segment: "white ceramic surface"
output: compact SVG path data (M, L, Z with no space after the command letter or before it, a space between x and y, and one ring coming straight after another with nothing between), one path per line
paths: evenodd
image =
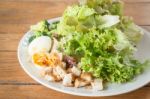
M25 72L35 80L41 84L49 88L62 92L75 95L82 96L109 96L121 94L125 93L130 92L139 88L149 83L150 81L150 68L146 69L142 74L136 77L133 81L123 84L108 84L106 89L102 91L98 91L96 92L89 89L83 88L63 87L61 83L49 82L45 80L39 76L38 70L29 60L28 51L27 53L28 41L29 37L33 34L31 31L28 31L23 37L20 42L18 48L18 58L22 68L23 68ZM142 40L138 46L138 50L135 55L135 57L141 61L145 59L150 59L150 33L145 30L141 28L144 32L144 36ZM61 18L56 18L49 20L50 23L53 22L57 21Z

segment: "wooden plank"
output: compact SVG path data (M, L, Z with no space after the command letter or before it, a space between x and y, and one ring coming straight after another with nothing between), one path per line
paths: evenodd
M17 53L15 52L0 52L0 83L35 83L35 81L31 79L32 78L28 76L20 66L20 65L17 58Z
M14 24L32 24L37 22L43 19L49 19L55 17L61 16L64 10L67 6L71 4L71 2L53 2L55 1L47 2L39 2L41 3L35 2L11 2L7 1L5 2L1 2L0 5L0 23L5 24L9 24L7 23ZM148 13L150 8L150 3L126 3L125 8L125 14L133 17L135 21L138 25L150 25L150 19L149 21L150 13Z
M150 94L150 87L145 87L135 91L125 94L116 96L108 97L87 97L75 96L62 93L55 91L52 90L40 85L20 85L22 86L14 85L10 85L4 86L6 85L0 85L0 99L5 99L3 98L8 99L42 99L40 98L49 99L60 99L64 97L66 98L64 99L71 99L69 98L74 99L100 99L98 98L103 99L149 99L150 95L149 92Z
M128 3L137 3L146 2L150 2L150 0L121 0Z
M68 0L70 1L66 0L5 0L5 1L18 2L78 2L80 0ZM122 0L122 1L130 3L137 3L146 2L150 2L150 0ZM1 1L0 0L0 2L1 2ZM4 2L4 1L3 0L3 2Z
M125 4L125 13L124 11L125 15L133 17L134 20L136 24L141 25L150 25L150 19L149 21L150 13L148 13L150 9L150 3L137 3L139 4L135 3L137 4Z
M13 33L14 34L10 33L0 33L0 42L1 46L0 51L8 50L15 51L17 50L18 44L23 35L23 32L22 34L20 33L21 34L17 33L19 34L15 33L17 34Z
M17 23L17 24L24 23L35 23L41 20L45 19L49 19L55 17L61 16L62 13L68 4L63 2L40 2L42 3L34 2L23 2L25 3L19 2L1 2L0 5L0 10L1 8L0 13L1 13L0 16L0 23L6 24L7 23L14 23L12 24Z
M6 33L12 34L12 37L13 37L13 34L23 34L26 32L30 29L30 27L32 24L10 24L8 23L8 24L2 24L0 23L0 34L5 34ZM35 24L33 23L33 24Z

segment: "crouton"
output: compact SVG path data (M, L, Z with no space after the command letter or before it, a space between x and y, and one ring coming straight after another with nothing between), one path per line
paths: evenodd
M83 87L90 84L90 83L80 78L77 78L75 81L75 86L76 88Z
M80 76L81 72L81 70L75 66L74 65L71 69L71 72L76 76Z
M62 66L56 66L56 68L55 68L57 73L58 73L59 76L63 79L66 74L67 74L65 69L62 68Z
M52 72L53 68L52 70L52 67L44 67L46 68L42 68L40 71L40 76L43 77L47 74Z
M57 81L58 81L58 78L54 75L51 73L45 75L45 79L52 82Z
M55 75L56 76L58 80L62 80L62 79L56 70L56 68L54 68L52 72L54 76Z
M64 77L63 81L63 85L68 87L72 87L73 86L74 78L73 74L69 73L71 74L66 74Z
M103 83L102 79L95 79L93 80L95 81L91 82L92 88L94 91L98 91L103 90L103 85L102 81Z
M80 77L82 77L80 78L86 81L91 82L92 80L92 74L87 72L83 72Z

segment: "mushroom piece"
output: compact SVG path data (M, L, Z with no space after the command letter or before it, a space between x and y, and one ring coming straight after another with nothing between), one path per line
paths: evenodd
M64 55L63 57L63 61L67 63L65 64L69 67L72 67L76 65L77 63L77 61L75 60L76 59L70 56Z
M66 74L67 74L65 69L61 66L56 66L55 69L59 76L63 79Z
M103 90L103 83L102 79L95 79L93 80L95 81L91 82L92 88L94 91L98 91Z
M90 84L90 83L80 78L77 78L75 81L75 86L76 88L83 87Z
M74 65L71 69L71 72L76 76L80 76L81 72L81 70L75 66Z
M64 86L71 87L73 86L73 81L74 83L75 77L74 78L73 74L69 73L71 74L66 74L64 77L63 82L62 82Z
M80 78L86 81L91 82L92 82L92 74L88 72L83 72L80 77L82 77Z

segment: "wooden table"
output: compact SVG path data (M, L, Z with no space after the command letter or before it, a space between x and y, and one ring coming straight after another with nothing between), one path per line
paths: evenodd
M76 2L75 0L0 0L0 99L88 99L88 97L82 97L70 95L58 92L51 89L49 89L36 82L27 75L20 66L18 62L17 55L17 48L19 41L24 34L25 32L29 30L30 25L34 24L39 21L43 19L48 19L56 17L61 16L66 6ZM150 0L124 0L125 2L125 14L128 15L132 16L137 24L150 31ZM138 90L125 94L116 96L108 97L99 97L99 99L150 99L150 84L149 84Z

